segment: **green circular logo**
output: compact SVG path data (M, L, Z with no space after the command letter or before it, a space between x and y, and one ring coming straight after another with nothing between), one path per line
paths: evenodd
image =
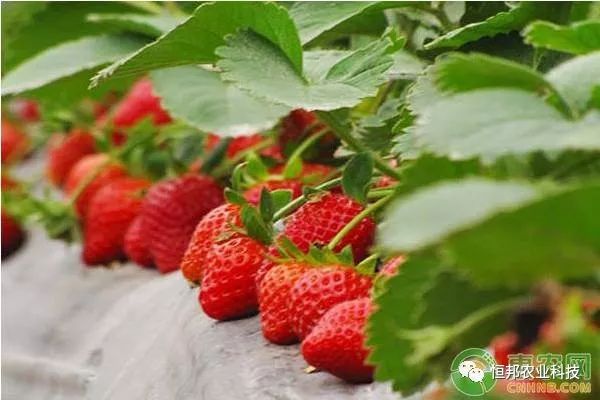
M496 383L495 379L493 375L493 370L496 364L492 355L485 350L478 348L469 348L458 354L454 359L451 365L451 379L457 390L466 395L471 396L480 396L492 390Z

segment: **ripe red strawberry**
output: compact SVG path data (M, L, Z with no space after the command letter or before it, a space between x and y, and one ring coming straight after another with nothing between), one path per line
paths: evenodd
M72 167L65 182L64 187L66 194L70 196L77 190L80 184L84 184L91 176L96 175L93 179L87 183L84 190L79 195L75 203L75 206L79 216L85 218L89 204L95 193L101 188L110 182L118 178L124 177L126 173L123 167L110 161L108 155L104 154L92 154L83 157Z
M113 119L114 125L118 128L124 128L133 126L138 122L147 117L151 117L155 125L167 124L171 122L171 118L165 110L161 107L160 100L153 92L152 84L150 80L145 78L136 82L122 100L116 107Z
M341 302L368 296L372 286L372 281L371 277L359 274L356 270L350 267L339 265L328 265L330 266L316 267L312 268L303 273L293 286L290 294L289 307L292 329L303 340L311 331L325 312L335 305Z
M20 247L24 240L25 236L24 232L19 223L2 209L1 216L1 258L4 259L12 254Z
M128 259L141 266L146 267L153 267L153 260L148 245L147 238L143 229L143 223L141 217L137 216L131 223L125 234L124 241L124 252Z
M370 351L365 347L365 337L364 332L367 319L373 308L371 300L367 297L344 302L336 305L327 312L303 342L301 348L304 359L312 366L330 373L346 381L356 383L372 382L374 368L365 362Z
M18 99L13 102L10 107L21 121L28 122L35 122L39 121L40 117L40 113L38 105L35 101L27 99Z
M262 135L258 134L252 134L254 135L249 135L234 137L228 145L226 153L226 158L231 159L238 155L241 152L249 148L258 144L266 138ZM278 145L274 145L264 149L260 153L263 155L278 159L281 159L281 154ZM208 134L205 145L205 151L210 151L214 149L220 141L220 137L214 134Z
M200 305L206 314L210 317L217 320L227 320L245 317L254 314L257 310L258 305L255 281L255 277L257 269L265 255L265 247L260 243L249 237L238 234L228 240L213 245L209 261L202 279L202 284L199 296Z
M282 120L282 129L280 139L281 142L284 147L290 142L302 140L303 136L309 133L309 128L314 125L317 130L319 128L315 126L318 124L316 115L312 112L301 109L294 110ZM321 127L322 127L322 123L318 125Z
M277 265L275 261L272 260L272 258L277 258L282 257L276 245L272 245L267 248L267 256L263 260L257 271L255 279L257 290L258 290L262 281L264 277L270 269Z
M154 185L150 190L144 202L142 211L143 221L143 229L146 233L151 254L157 267L161 273L167 273L178 269L193 232L198 223L209 211L223 203L223 191L211 177L190 174L175 179L165 180Z
M112 181L97 191L90 203L85 222L83 254L83 261L88 265L95 265L108 263L112 261L123 259L125 255L123 247L125 235L130 224L138 214L141 207L144 191L150 184L145 180L126 177Z
M311 244L322 246L327 245L332 238L350 221L364 209L361 205L345 195L336 193L328 193L303 205L287 219L283 233L299 247L302 251L307 252ZM334 251L339 251L348 245L351 245L356 263L367 255L367 251L373 241L375 230L375 224L372 218L366 217L347 234L336 247Z
M46 168L46 173L50 181L57 186L61 186L64 182L71 168L82 158L87 155L95 153L95 142L93 136L88 133L78 129L76 129L65 135L53 135L49 142L48 157Z
M2 118L1 143L1 160L2 164L10 164L20 160L27 154L30 144L29 140L23 132L10 122L4 118Z
M288 304L292 287L301 276L310 266L304 263L298 262L292 262L283 264L276 265L268 271L262 280L259 287L258 293L262 332L264 337L271 342L282 345L294 343L298 341L298 336L293 332L290 319L290 314L288 308Z
M194 231L188 245L181 262L181 269L184 276L189 282L195 285L200 284L203 272L203 268L210 262L207 257L215 239L226 232L231 225L241 225L240 212L239 206L230 204L222 204L212 210L201 219Z

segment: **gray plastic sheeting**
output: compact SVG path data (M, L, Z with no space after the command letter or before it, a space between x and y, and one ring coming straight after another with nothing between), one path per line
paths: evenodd
M358 385L346 384L325 373L304 374L305 365L297 346L280 347L266 343L261 335L258 317L237 321L220 323L207 318L199 309L196 290L191 290L178 272L163 277L153 270L146 270L130 264L114 269L83 267L79 257L80 248L49 240L42 231L33 231L24 249L2 264L2 400L139 399L158 400L177 399L236 400L261 399L382 400L399 398L384 384Z

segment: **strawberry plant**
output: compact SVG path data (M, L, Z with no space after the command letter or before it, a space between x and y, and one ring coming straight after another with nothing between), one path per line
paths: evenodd
M434 386L450 398L457 395L448 383L452 358L465 348L491 346L499 360L510 353L578 350L600 358L598 330L600 246L600 6L591 2L329 2L97 3L70 8L60 3L3 3L2 96L11 106L3 107L2 162L5 169L19 162L32 147L27 132L58 133L48 144L47 174L55 193L47 198L22 190L3 192L3 255L23 238L16 220L42 222L54 236L70 237L73 230L83 233L84 261L92 266L127 259L165 273L181 268L185 279L199 288L199 307L212 319L229 320L260 314L264 338L279 345L301 341L306 363L351 382L387 381L404 396ZM60 13L71 29L55 29L55 16ZM596 365L591 386L600 384ZM5 248L4 230L14 232ZM511 397L498 389L498 398Z

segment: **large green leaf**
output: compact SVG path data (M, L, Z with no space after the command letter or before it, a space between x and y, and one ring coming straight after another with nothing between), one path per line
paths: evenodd
M94 13L129 13L137 11L132 5L124 2L81 2L70 4L63 2L2 2L2 70L4 75L22 62L46 49L67 41L75 40L81 37L119 32L120 28L111 26L103 26L87 23L86 18L87 14Z
M466 180L448 183L444 182L429 186L405 198L401 198L391 205L386 219L381 223L379 233L379 243L388 250L401 252L416 251L440 242L449 235L476 225L498 212L520 206L526 202L531 201L539 195L531 185L512 182L495 182L482 179L472 178Z
M214 63L217 59L215 49L225 43L224 39L226 35L233 33L240 28L250 28L278 46L290 61L292 68L297 71L302 70L302 50L295 26L286 9L273 3L247 2L219 2L203 4L185 21L153 42L127 57L122 59L100 72L94 79L93 85L111 76L122 76L139 74L150 70L181 65Z
M421 389L435 378L443 381L447 379L452 358L467 347L485 347L495 335L507 329L507 318L497 318L506 314L512 303L506 300L516 298L516 293L504 290L482 290L450 270L446 266L430 256L420 256L409 259L394 277L385 283L385 290L375 298L377 309L370 317L367 329L367 343L372 349L369 361L376 366L375 376L377 380L392 381L394 389L406 395Z
M600 50L600 20L593 20L579 22L569 26L562 26L544 21L536 21L527 26L523 33L526 43L542 48L574 54L585 54L593 51Z
M457 48L485 37L491 37L499 34L522 29L529 22L535 19L547 19L564 14L564 9L570 5L562 4L554 4L546 2L521 2L508 11L500 12L488 18L483 21L471 23L451 31L424 45L426 49L449 48Z
M550 84L536 71L524 65L498 57L474 53L469 54L457 53L451 53L435 64L436 82L438 87L444 91L459 92L492 87L511 87L539 93L549 92L553 90Z
M290 13L298 29L301 40L303 44L309 43L325 33L332 30L346 22L356 22L356 18L367 13L372 13L380 10L387 6L382 2L362 2L297 2L290 8ZM383 19L383 14L379 16Z
M447 260L466 272L478 284L492 286L525 286L545 278L563 279L590 276L600 263L600 220L595 216L600 199L600 185L596 183L545 191L528 184L513 182L497 182L473 178L461 181L442 183L427 187L399 200L392 205L387 219L381 224L379 239L382 246L397 252L436 248Z
M182 66L154 71L151 75L155 89L162 99L163 106L174 116L199 129L225 135L237 135L254 133L272 126L282 117L290 111L289 107L274 105L250 96L233 85L222 81L218 72L210 71L194 66Z
M71 42L67 42L47 50L30 59L6 75L2 81L2 95L14 94L38 88L63 78L77 74L82 71L93 69L118 59L140 47L145 42L137 38L126 36L103 36L87 37Z
M578 187L569 188L547 196L513 211L496 215L475 228L460 232L452 237L443 246L443 253L451 259L475 281L484 286L502 286L525 287L545 279L556 279L585 278L595 275L600 265L600 218L598 218L598 206L600 202L600 184L594 183Z
M229 37L226 45L217 49L217 54L223 59L217 63L223 71L224 80L233 82L253 95L280 104L296 108L327 110L354 106L363 98L375 95L378 86L387 80L385 74L394 62L389 54L395 49L396 43L387 36L356 51L334 64L320 80L311 82L297 72L290 61L280 49L263 37L247 29Z
M600 135L598 135L598 114L591 114L582 120L573 122L565 119L559 112L534 94L518 90L502 89L486 89L462 93L444 98L423 109L412 133L417 146L427 151L448 156L452 159L468 159L474 157L479 157L488 162L509 154L525 154L537 151L558 151L570 149L591 150L600 150Z
M110 25L135 33L139 33L153 37L157 37L173 29L180 23L184 21L184 17L178 17L167 14L159 15L127 14L96 14L87 15L87 21Z
M547 80L560 92L562 96L573 109L581 111L585 110L592 98L594 88L600 86L600 50L586 55L579 56L561 64L550 71L546 75Z

